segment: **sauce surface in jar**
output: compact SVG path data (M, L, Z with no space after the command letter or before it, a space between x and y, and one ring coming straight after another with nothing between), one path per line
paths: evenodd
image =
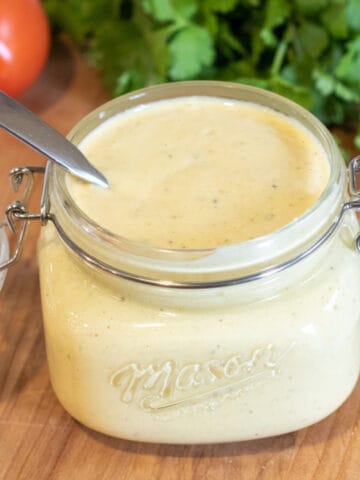
M111 189L103 190L75 179L69 179L70 191L77 205L93 220L104 228L128 239L164 248L206 248L237 243L267 234L289 223L309 209L320 196L328 181L329 169L324 150L314 136L296 121L268 108L250 103L205 97L192 97L184 99L163 100L140 108L134 108L117 115L96 129L79 145L89 159L110 181Z

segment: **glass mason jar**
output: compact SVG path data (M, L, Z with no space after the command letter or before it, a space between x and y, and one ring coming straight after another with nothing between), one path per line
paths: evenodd
M359 228L355 212L360 203L348 195L348 175L339 151L331 135L317 119L296 104L274 94L243 85L215 82L188 82L152 87L112 100L83 119L68 136L77 145L98 126L113 116L130 108L165 99L194 96L206 96L247 101L269 107L299 121L318 139L326 153L330 168L330 177L326 188L316 203L300 217L268 235L233 245L204 249L157 249L118 236L94 223L77 207L68 190L64 171L56 166L51 167L47 185L50 222L42 229L38 252L45 335L49 368L54 391L65 409L78 421L100 432L127 439L152 442L195 443L236 441L281 434L313 424L333 412L350 394L358 378L360 362L360 260L355 241ZM355 193L358 163L352 163L352 186Z

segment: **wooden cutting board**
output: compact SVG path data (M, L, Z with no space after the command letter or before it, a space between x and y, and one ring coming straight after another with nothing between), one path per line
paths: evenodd
M50 386L45 356L36 261L36 241L40 227L35 223L30 228L22 261L9 271L6 283L0 295L0 479L9 480L114 480L173 480L182 479L211 480L238 479L253 480L360 480L360 384L351 396L339 410L316 425L291 434L257 441L203 446L180 446L137 443L115 439L93 432L73 421L57 402ZM65 135L82 116L108 99L97 72L87 66L81 57L63 37L55 41L50 61L42 77L20 100ZM0 161L1 211L13 197L8 187L7 172L16 165L43 164L43 158L22 145L4 132L0 132ZM38 209L40 182L35 185L33 209Z

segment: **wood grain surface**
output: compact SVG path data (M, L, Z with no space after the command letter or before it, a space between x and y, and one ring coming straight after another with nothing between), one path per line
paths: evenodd
M203 480L243 479L248 480L360 480L360 384L340 409L318 424L291 434L256 441L218 445L179 446L136 443L111 438L94 432L78 424L62 409L52 391L48 375L44 345L36 260L36 243L39 227L36 223L30 229L22 261L9 271L5 285L0 295L0 479L11 480L99 480L117 479L126 480ZM107 99L107 95L96 72L87 66L79 53L75 52L63 37L55 41L49 64L38 82L21 98L22 102L64 134L84 115ZM43 158L4 133L0 132L0 160L1 210L14 197L8 186L7 171L16 165L43 164ZM40 185L36 184L33 205L35 211L38 206Z

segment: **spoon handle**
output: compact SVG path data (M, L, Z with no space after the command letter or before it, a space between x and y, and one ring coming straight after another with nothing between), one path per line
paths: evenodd
M72 174L79 177L84 180L105 187L109 185L103 174L93 167L79 149L64 137L17 101L0 91L0 127L6 130L28 145L63 167Z

